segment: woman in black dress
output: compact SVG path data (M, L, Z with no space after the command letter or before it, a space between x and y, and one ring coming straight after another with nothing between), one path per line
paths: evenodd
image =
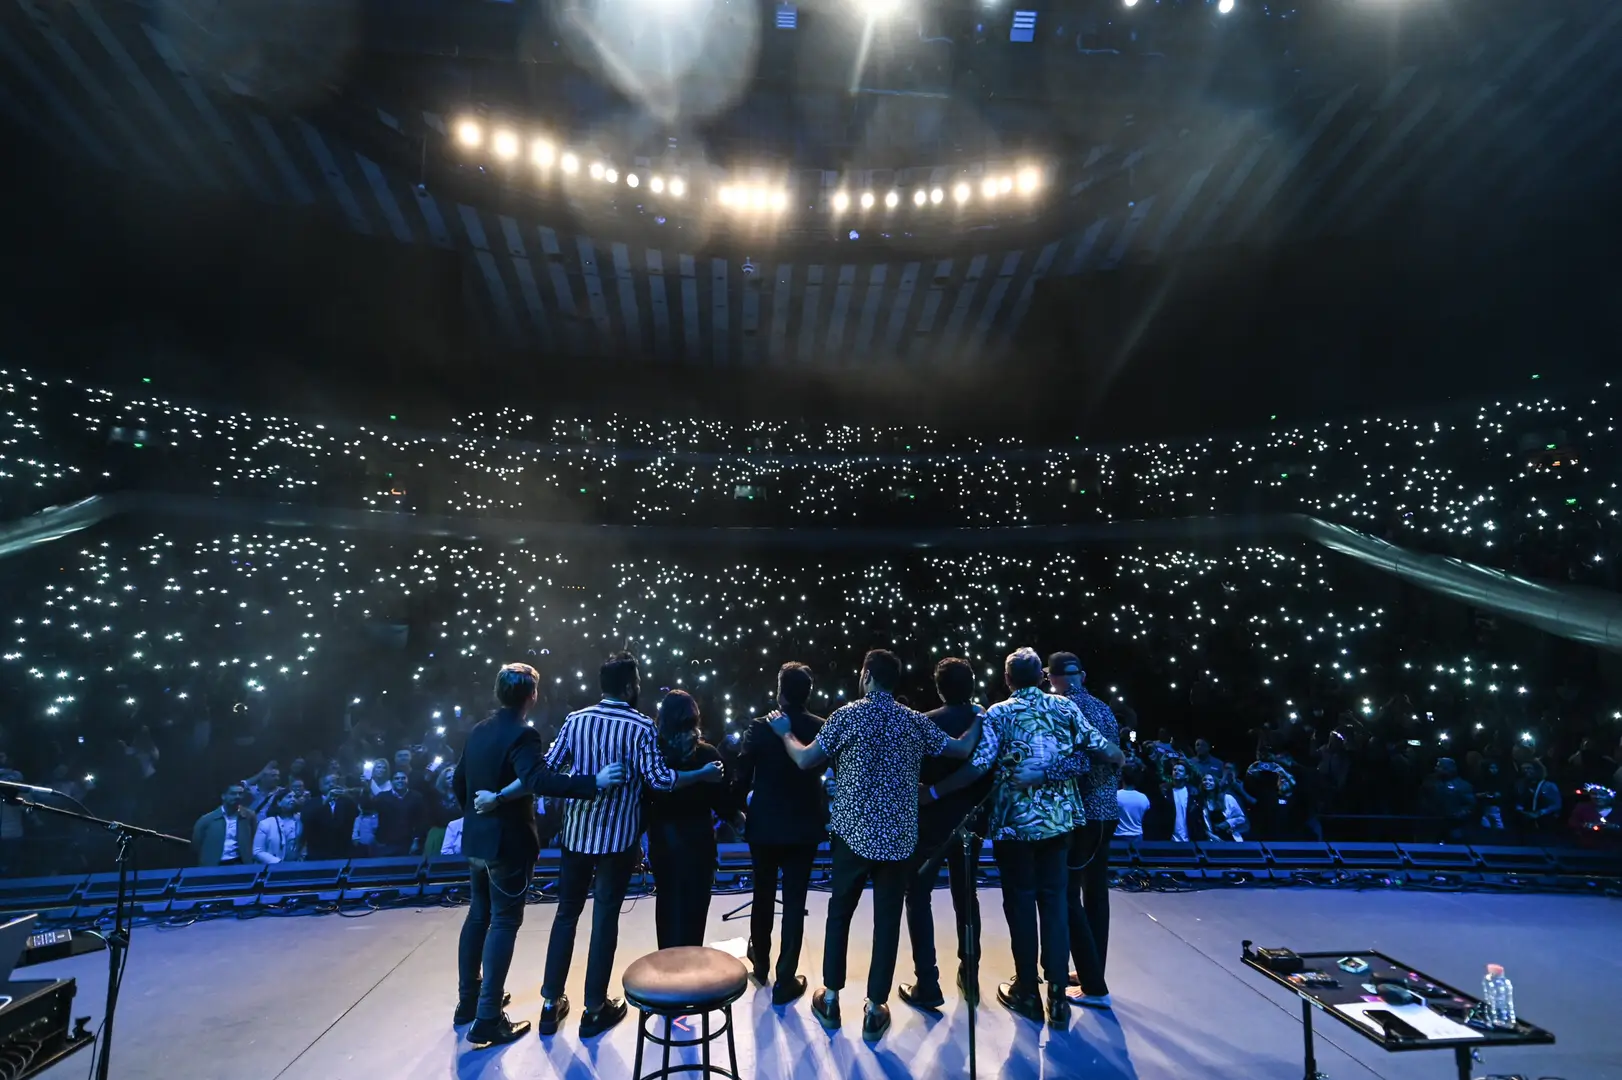
M656 881L655 912L658 948L703 945L717 858L713 814L725 811L728 788L726 784L703 784L668 793L650 792L646 809L650 860ZM699 707L690 694L674 689L659 703L657 720L659 747L668 765L676 770L691 770L722 759L717 749L702 740Z

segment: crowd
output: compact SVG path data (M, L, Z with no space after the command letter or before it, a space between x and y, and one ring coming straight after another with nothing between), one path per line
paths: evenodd
M1002 692L998 661L1018 641L1076 647L1108 681L1093 688L1121 717L1127 783L1152 804L1141 818L1150 835L1166 835L1165 799L1215 810L1214 836L1424 839L1497 830L1555 835L1604 813L1586 785L1615 786L1619 715L1609 658L1424 595L1301 544L1008 553L678 553L634 546L545 549L270 526L244 531L127 517L6 560L2 582L14 631L0 657L0 679L13 706L0 730L5 777L54 787L114 815L183 833L222 791L219 819L198 825L224 849L233 799L257 814L252 834L232 835L240 858L432 852L459 817L447 767L475 713L483 670L509 656L525 657L546 675L532 719L546 737L593 692L587 672L606 646L632 642L649 683L690 692L711 740L727 754L772 696L775 665L787 655L811 665L823 709L860 695L850 658L877 641L905 641L901 696L924 705L934 700L928 665L944 654L969 659L983 704ZM1297 510L1546 577L1609 585L1612 483L1595 470L1613 434L1605 396L1489 406L1447 419L1363 421L1179 445L1059 449L951 438L919 428L542 423L508 411L468 418L455 434L428 436L379 427L212 413L138 393L123 395L15 372L0 377L9 429L0 444L0 503L11 517L83 494L139 487L347 506L662 522L1008 523ZM94 839L68 844L63 824L22 818L0 811L0 859L9 873L101 865ZM722 839L738 836L737 821L717 820Z

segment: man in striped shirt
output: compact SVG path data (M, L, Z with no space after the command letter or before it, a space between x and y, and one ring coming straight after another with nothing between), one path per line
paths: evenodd
M600 668L601 702L567 717L545 759L549 769L589 774L620 761L644 783L628 783L589 800L573 800L565 805L557 908L550 936L543 986L539 1034L552 1036L570 1007L563 991L571 963L577 925L589 891L594 901L592 929L585 980L585 1009L581 1021L581 1036L588 1039L609 1029L626 1016L625 1002L607 996L617 942L620 909L640 853L643 786L666 792L698 782L722 782L723 766L715 761L700 769L678 773L668 766L658 748L655 724L635 709L640 687L637 660L627 652L612 655Z

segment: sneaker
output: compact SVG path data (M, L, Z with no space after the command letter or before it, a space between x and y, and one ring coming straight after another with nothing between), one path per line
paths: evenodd
M490 1020L475 1020L468 1032L468 1039L473 1048L480 1049L495 1045L510 1043L524 1036L529 1030L531 1026L528 1020L513 1022L503 1013L500 1017Z
M891 1026L891 1015L887 1005L869 1003L864 1018L862 1036L865 1042L874 1042L880 1039Z
M1072 1003L1089 1008L1101 1010L1112 1010L1110 994L1096 995L1085 995L1079 992L1079 988L1071 988L1067 994Z
M788 983L779 982L773 987L772 996L772 1003L774 1007L781 1007L789 1004L803 996L807 988L807 978L803 975L797 975Z
M538 1028L540 1036L547 1037L555 1035L561 1022L569 1014L570 1004L565 994L554 1000L543 999Z
M1046 1020L1049 1027L1058 1030L1065 1030L1069 1027L1071 1012L1069 999L1064 992L1063 988L1056 986L1049 986Z
M943 1007L946 1002L939 984L921 984L903 984L898 989L898 996L906 1003L915 1008L928 1011L936 1011Z
M626 1017L628 1010L623 1000L610 998L595 1010L589 1010L583 1013L580 1024L580 1037L584 1039L596 1037L612 1028Z
M1039 1024L1045 1021L1046 1015L1040 998L1034 990L1025 989L1014 982L1004 982L999 985L997 996L999 1002L1016 1014Z
M825 1030L833 1031L837 1030L843 1025L837 995L831 1001L827 998L825 988L820 988L811 1005L811 1010Z
M968 967L960 963L957 975L957 985L966 1002L972 1006L979 1006L979 989L977 980L971 985L968 975Z
M476 1020L476 1013L477 999L470 1002L459 1003L455 1011L453 1021L453 1026L460 1026L472 1023ZM504 994L501 1005L504 1010L510 1004L511 1000L511 992Z

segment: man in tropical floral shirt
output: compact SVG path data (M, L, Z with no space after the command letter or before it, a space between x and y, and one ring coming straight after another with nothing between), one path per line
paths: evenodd
M1070 946L1067 913L1068 852L1071 834L1087 820L1072 761L1089 754L1118 765L1123 759L1121 751L1098 731L1067 698L1042 692L1043 663L1034 651L1025 647L1007 657L1004 670L1011 697L988 710L984 727L996 736L1006 773L991 812L989 830L1002 879L1003 902L1015 963L1015 979L999 986L998 999L1012 1011L1040 1023L1045 1016L1036 978L1039 954L1048 986L1046 1020L1054 1027L1068 1026L1069 1004L1067 996ZM1046 771L1049 764L1057 765L1051 778Z

